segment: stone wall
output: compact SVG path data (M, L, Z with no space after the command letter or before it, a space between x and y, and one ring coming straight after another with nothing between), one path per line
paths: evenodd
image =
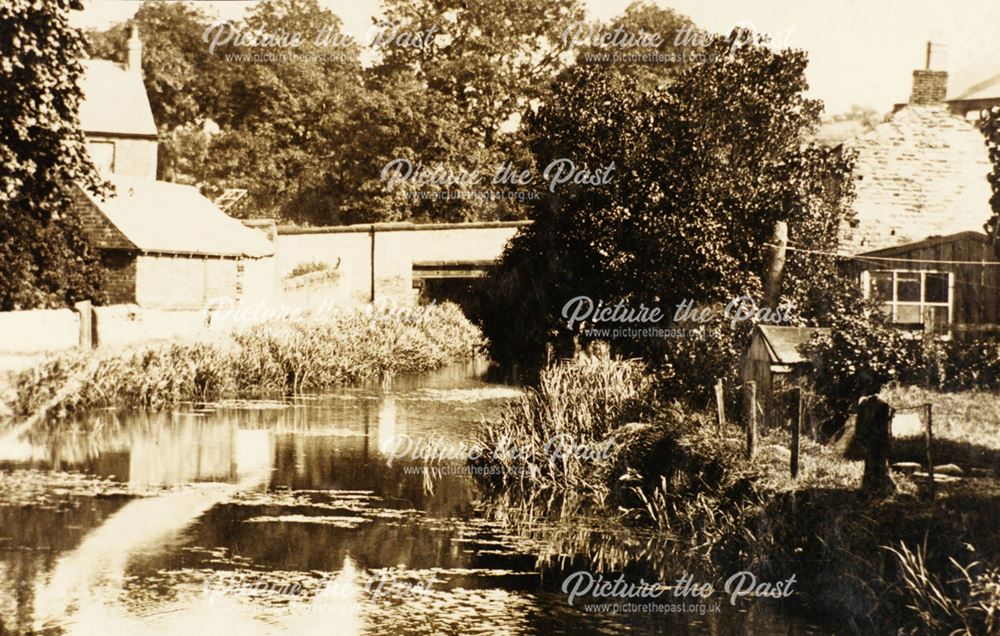
M133 305L114 305L105 307L95 307L93 311L98 346L109 346L139 343L144 341L183 338L208 334L208 326L205 312L201 310L162 310L143 308Z
M278 272L284 279L299 265L315 262L325 263L338 272L336 281L320 292L311 291L307 299L312 305L329 300L336 302L364 303L376 299L391 298L400 302L416 302L417 293L413 288L412 263L420 261L470 261L497 260L506 244L525 222L487 222L452 224L385 224L313 228L279 227L277 241ZM294 300L299 301L301 295L296 291Z
M274 258L250 259L171 255L140 255L136 261L136 287L135 302L144 308L165 309L202 309L219 298L228 298L243 301L269 301L276 296L277 277Z

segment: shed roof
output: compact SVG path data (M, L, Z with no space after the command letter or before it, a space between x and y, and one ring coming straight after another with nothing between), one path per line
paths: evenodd
M139 72L127 70L122 65L109 60L90 59L82 61L84 72L79 83L84 96L79 111L82 131L89 134L105 134L150 137L156 137L157 131L143 79Z
M799 352L798 347L811 339L814 334L825 333L830 330L823 328L766 325L757 325L755 336L759 335L767 348L770 364L790 365L807 362L806 358Z
M842 227L841 244L850 253L867 252L923 239L930 236L980 230L991 214L989 203L991 192L987 177L992 168L984 138L973 124L954 114L944 105L907 105L871 131L844 144L858 152L855 209L858 219L857 228Z
M905 256L917 250L932 248L949 243L970 242L985 244L990 244L990 237L983 232L965 231L943 236L931 236L925 239L909 243L905 243L860 254L860 256L875 256L886 257Z
M262 257L274 255L274 246L261 231L244 226L240 221L228 216L194 187L160 181L154 181L113 176L109 178L117 192L105 201L87 192L87 197L102 214L135 249L145 252L197 255ZM116 244L103 244L98 237L98 247L121 248Z

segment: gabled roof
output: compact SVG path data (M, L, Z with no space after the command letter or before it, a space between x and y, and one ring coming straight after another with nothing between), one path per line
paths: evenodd
M135 179L114 176L109 178L117 192L105 201L86 192L86 197L110 225L90 232L98 247L118 249L135 249L142 252L195 255L261 257L274 255L274 246L261 231L244 226L240 221L226 215L194 187L159 181Z
M829 329L823 328L768 325L757 325L756 329L760 334L768 352L770 364L791 365L809 361L799 352L798 347L810 341L814 334L827 333Z
M855 210L858 218L858 228L841 228L841 247L852 253L867 252L923 239L930 236L980 230L991 214L989 204L991 192L987 177L992 169L984 137L973 124L954 114L944 105L907 105L871 131L844 144L858 152Z
M156 138L157 131L142 76L138 71L131 71L110 60L89 59L82 61L84 73L80 81L80 86L84 96L79 111L82 130L89 135L102 134L149 137Z

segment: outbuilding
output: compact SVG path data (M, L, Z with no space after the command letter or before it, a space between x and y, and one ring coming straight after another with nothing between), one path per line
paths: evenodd
M76 189L76 207L90 239L99 250L108 274L108 299L112 304L133 303L145 308L168 309L201 309L222 299L244 304L271 301L276 293L278 284L274 246L263 231L247 227L238 220L228 216L194 187L166 182L113 176L109 178L116 192L105 199Z
M809 342L814 335L828 333L829 329L790 326L762 325L754 327L749 345L741 363L741 379L743 383L754 381L756 385L756 399L759 419L767 428L783 427L785 414L781 401L783 393L812 371L815 365L801 352L800 347Z

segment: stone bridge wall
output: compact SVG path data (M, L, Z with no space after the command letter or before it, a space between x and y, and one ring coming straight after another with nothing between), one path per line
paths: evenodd
M506 244L526 222L484 222L447 224L381 224L312 228L282 227L278 228L277 251L279 275L284 279L299 265L316 262L325 263L336 269L337 275L328 277L324 285L314 288L306 288L292 284L293 279L286 282L286 303L315 305L327 301L338 303L364 303L376 299L390 298L402 303L410 303L416 300L412 271L414 261L450 261L469 262L498 259Z

